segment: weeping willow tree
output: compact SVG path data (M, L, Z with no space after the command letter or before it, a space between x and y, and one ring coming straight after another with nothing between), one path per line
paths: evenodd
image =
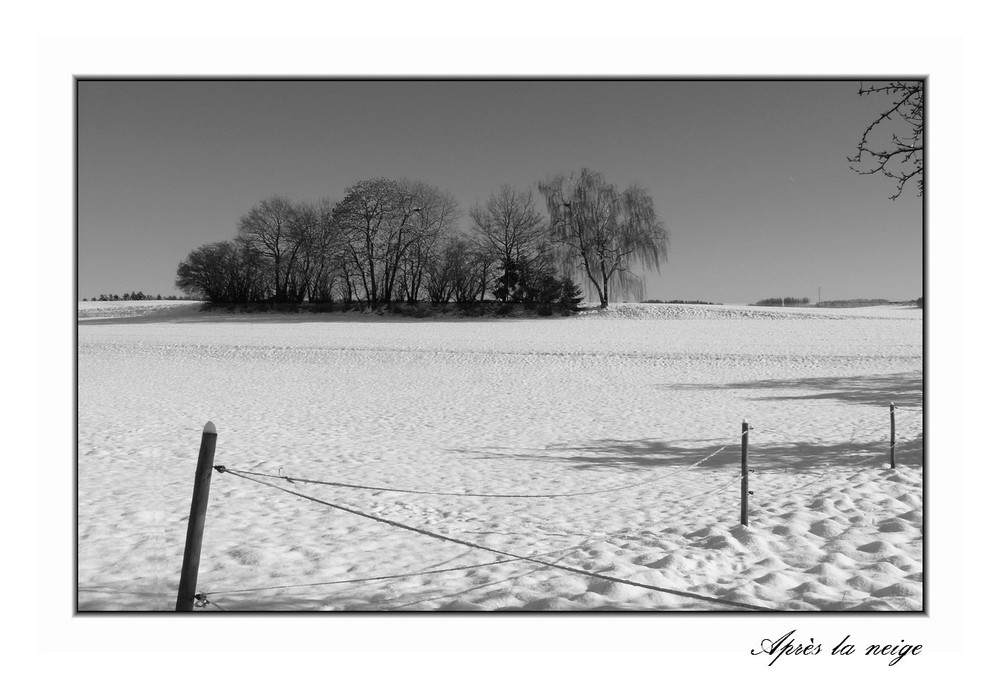
M564 259L567 268L581 271L598 295L601 308L606 308L612 296L644 298L645 281L632 270L635 265L659 271L660 262L667 259L668 234L657 218L652 200L647 191L635 185L620 191L613 185L606 182L601 174L585 168L569 176L557 175L538 185L549 212L551 238L565 248Z

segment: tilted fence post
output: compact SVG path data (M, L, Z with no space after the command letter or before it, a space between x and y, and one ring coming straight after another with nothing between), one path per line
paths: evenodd
M192 611L195 599L203 533L204 529L217 436L216 426L210 421L204 426L196 469L192 500L175 611Z
M895 404L890 402L890 467L894 469L896 467L895 462L896 434Z
M742 435L741 470L742 479L741 486L741 523L744 527L748 525L748 488L749 484L748 465L748 446L749 424L745 419L742 424Z

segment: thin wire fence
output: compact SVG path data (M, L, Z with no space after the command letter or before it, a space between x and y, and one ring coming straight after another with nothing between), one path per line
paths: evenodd
M284 480L291 483L321 485L381 492L391 492L438 496L479 498L530 499L578 497L609 493L647 485L664 480L693 469L716 456L730 446L726 445L721 447L700 460L666 475L653 479L586 491L563 493L482 493L451 491L436 491L358 484L293 477L280 474L270 474L225 468L227 472L244 477L256 476Z
M203 609L210 605L225 610L207 596L236 596L254 593L349 584L381 582L424 576L433 576L506 564L535 564L534 569L500 580L487 582L461 591L379 608L383 610L402 609L447 598L454 598L468 592L519 580L538 571L553 569L591 578L734 608L758 611L772 611L776 609L654 585L562 564L565 560L593 543L631 535L634 529L626 528L604 533L591 532L582 542L563 548L536 550L528 554L519 554L373 514L360 508L322 499L290 488L302 484L361 491L482 499L548 499L593 496L647 487L695 469L741 440L745 434L762 435L772 442L801 443L801 436L796 439L780 429L750 427L747 431L698 460L678 469L642 480L585 491L534 493L499 493L452 490L432 490L316 479L245 470L216 465L216 470L323 506L421 536L466 547L471 552L484 552L494 555L493 561L384 575L336 579L328 581L215 591L199 594L196 606ZM680 512L690 510L694 501L702 502L732 487L746 477L739 472L735 477L719 486L673 501L656 519L643 525L642 530L648 532L675 519ZM849 442L854 443L859 434L871 446L888 440L888 434L879 435L886 423L865 422L852 427ZM798 492L829 478L821 472L816 479L777 493L770 492L764 499L771 500ZM880 461L891 453L889 447L854 460L838 462L839 467ZM922 409L897 407L897 411L905 410L912 418L923 417ZM285 485L275 484L263 479L277 480ZM922 440L922 429L914 440ZM896 456L901 455L896 442Z
M378 582L457 572L499 565L519 561L521 557L506 557L487 562L444 568L435 568L388 575L342 579L300 584L293 584L230 590L218 590L205 592L204 596L219 595L233 595L300 588L313 588L325 586ZM580 546L571 547L532 554L531 557L544 557L566 553L579 548Z
M334 509L400 529L445 542L449 542L501 556L508 557L606 581L699 600L721 605L759 611L773 611L772 609L740 602L730 601L625 579L539 559L531 556L519 555L466 540L456 538L393 520L366 513L349 507L326 501L248 476L239 476L244 479L321 504Z

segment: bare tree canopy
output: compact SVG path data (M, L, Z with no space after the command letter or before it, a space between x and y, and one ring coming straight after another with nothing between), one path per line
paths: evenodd
M335 221L332 201L324 198L316 204L300 203L295 206L291 230L301 243L294 267L294 275L290 288L295 301L300 302L306 297L311 302L328 302L332 300L333 290L339 279L338 264L342 250L342 239L339 225Z
M191 252L188 256L178 267L175 286L187 294L213 301L223 301L226 296L228 264L236 252L235 245L231 242L218 242L205 245Z
M238 225L238 239L264 259L268 261L273 272L273 298L280 303L288 299L287 291L291 265L301 240L301 233L293 231L295 208L287 198L282 196L273 196L259 202L246 214L240 218Z
M423 271L422 265L415 266L411 259L421 262L419 255L455 223L459 213L457 204L449 194L423 183L377 178L358 182L346 191L345 198L336 206L336 220L344 232L348 261L352 264L353 274L359 278L368 305L388 304L401 285L401 279L414 280L414 271Z
M635 184L621 191L606 181L600 173L583 168L579 173L568 176L558 175L538 185L550 214L550 236L565 249L564 260L567 267L581 270L596 292L602 308L606 308L613 294L641 299L644 292L644 280L631 270L636 263L644 269L659 268L661 262L667 259L668 234L658 219L650 195Z
M438 304L453 300L459 302L470 302L482 299L486 288L487 273L490 261L481 246L470 238L459 234L450 234L443 239L439 248L427 263L427 294L432 303Z
M543 218L535 208L531 190L517 191L512 186L504 184L499 191L492 193L485 204L478 203L470 211L473 227L484 240L498 260L509 260L517 258L539 239L543 226Z
M900 196L905 186L912 178L916 183L918 197L923 195L924 84L920 81L893 81L876 83L868 86L862 83L858 92L859 96L879 95L888 99L888 103L879 115L865 130L858 144L857 153L849 159L852 169L861 174L868 175L879 173L896 181L896 191L890 198L894 200Z
M232 241L225 241L205 245L193 251L179 264L175 285L186 293L213 302L242 303L264 299L270 292L267 275L259 255L246 245Z
M442 238L454 232L461 214L460 206L450 193L419 181L403 181L402 185L412 197L419 211L414 215L414 227L408 242L400 248L399 255L398 276L394 279L402 298L411 303L416 303L423 287L428 263L435 253Z
M492 265L500 267L501 275L496 294L505 303L513 293L515 280L514 266L523 262L532 263L540 252L545 229L542 215L536 210L531 190L517 191L510 185L504 184L500 190L491 194L485 205L478 203L470 210L472 227Z

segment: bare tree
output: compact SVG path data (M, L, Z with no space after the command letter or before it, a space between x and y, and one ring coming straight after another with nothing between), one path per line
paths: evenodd
M631 270L634 265L659 271L660 262L667 259L668 234L656 215L652 199L646 190L634 185L620 191L613 185L606 182L601 174L585 168L570 176L558 175L538 185L550 214L550 237L565 249L563 259L566 266L581 271L597 293L602 308L606 308L614 292L620 292L623 297L633 296L642 299L645 281Z
M269 289L260 256L243 244L231 240L204 245L191 252L178 267L175 285L187 294L200 297L212 302L245 303L262 299Z
M284 295L283 301L300 303L307 297L309 286L314 276L316 265L317 238L319 233L319 217L317 207L307 202L300 202L293 205L287 235L287 249L283 262L281 288Z
M531 190L519 191L506 184L490 196L485 205L476 204L470 211L473 229L479 236L488 256L501 272L497 293L501 300L507 302L514 289L515 275L514 266L525 261L529 262L533 259L544 230L543 218L536 210Z
M858 92L859 96L881 96L888 101L880 113L863 133L854 156L848 158L856 172L865 175L880 173L896 182L896 192L889 198L895 200L900 196L905 186L912 178L916 183L918 197L923 195L923 142L924 120L924 90L922 81L894 81L877 83L867 86L862 82Z
M489 270L493 263L492 259L479 242L466 237L457 237L459 250L454 262L455 269L453 274L455 287L455 301L460 302L469 302L482 301L485 295L488 280Z
M399 181L378 178L359 182L347 190L345 197L337 206L336 219L345 233L347 259L352 265L351 273L360 278L366 299L371 306L389 302L398 290L404 259L408 256L419 262L427 259L421 255L441 232L449 228L458 216L457 203L447 193L420 182Z
M334 206L328 199L323 199L317 204L300 204L296 206L292 228L299 245L294 264L294 276L289 285L289 292L294 294L296 302L306 297L312 302L327 302L332 300L334 288L339 279L338 263L341 259L342 245L342 233L334 215Z
M410 249L421 237L420 215L425 211L411 183L405 182L394 182L392 193L388 200L391 217L381 260L383 265L381 292L381 301L387 304L391 301L396 286L403 257L407 255Z
M427 292L432 304L444 303L452 300L465 303L477 301L481 301L485 292L487 273L484 266L488 268L490 260L479 244L469 237L455 233L444 237L427 266Z
M186 259L178 265L175 286L186 294L205 299L211 302L227 301L227 265L236 253L233 243L227 241L204 245L190 252Z
M442 237L452 233L461 214L460 208L457 202L449 193L422 182L403 182L408 195L419 210L413 218L414 224L406 241L399 246L397 273L400 294L403 298L412 303L418 300L426 274L427 265Z
M442 239L440 244L427 261L425 269L426 290L429 300L435 304L446 303L455 296L457 283L464 259L465 245L464 241L456 236L450 236Z
M280 196L274 196L259 202L249 213L241 217L238 224L238 239L270 262L273 276L273 296L276 301L281 302L288 300L288 286L295 255L302 240L302 233L294 230L296 210L287 198Z
M397 195L397 184L383 177L358 182L347 190L344 199L336 206L336 218L345 233L347 259L351 266L348 274L360 279L365 298L371 307L375 305L383 298L379 288L383 282L385 267L382 260L388 243L387 237L393 230L395 209L394 200Z

